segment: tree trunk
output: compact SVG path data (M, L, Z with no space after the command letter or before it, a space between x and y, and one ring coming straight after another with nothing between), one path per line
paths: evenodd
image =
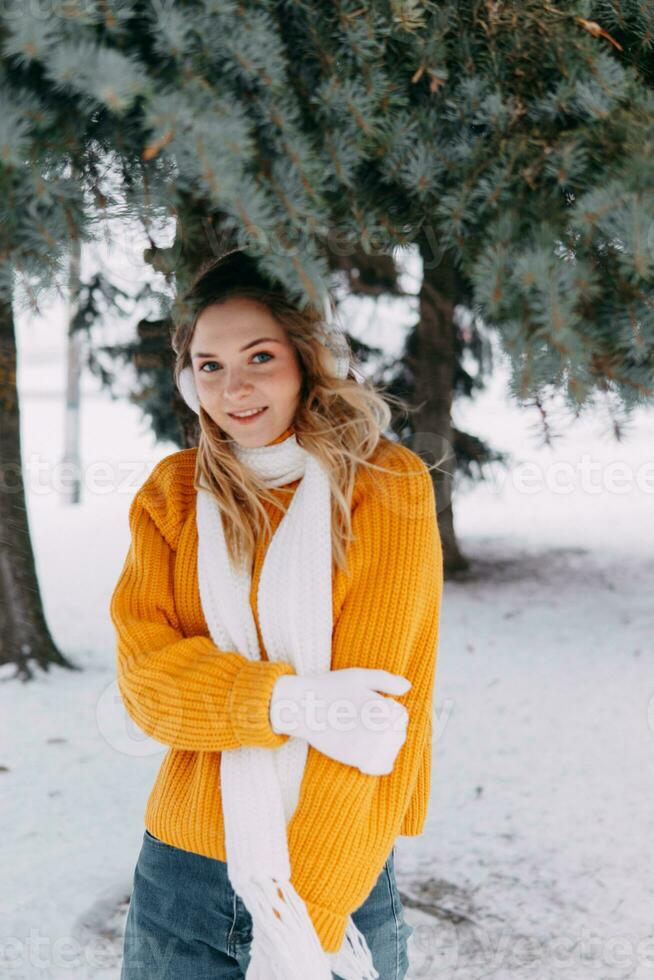
M71 245L69 284L66 378L66 403L64 433L64 451L62 461L65 469L70 468L73 474L67 482L62 491L62 497L68 504L79 504L81 499L80 424L81 351L81 331L73 331L72 327L79 308L80 290L81 244L79 238L72 238Z
M20 442L20 421L16 382L16 347L11 302L0 299L0 664L15 664L16 676L25 681L33 677L32 664L47 671L54 664L71 669L80 669L67 660L57 648L49 632L43 611L30 536L23 478Z
M424 267L422 285L419 300L419 320L416 331L413 371L415 382L415 400L419 408L413 416L416 452L426 451L435 458L426 458L429 464L440 460L439 470L433 471L437 504L438 522L443 549L445 574L467 569L469 562L460 551L454 529L452 501L452 486L456 463L451 417L456 361L454 312L457 299L457 275L449 252L442 250L438 261L430 268L434 261L433 246L421 238L419 244Z

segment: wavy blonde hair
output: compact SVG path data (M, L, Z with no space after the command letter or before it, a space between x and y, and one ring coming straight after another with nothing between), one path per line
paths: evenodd
M394 444L383 433L393 417L388 403L395 402L403 413L412 410L404 401L355 378L350 365L346 378L337 378L334 372L333 341L324 314L310 303L300 307L289 301L282 287L264 278L247 254L236 250L201 268L185 294L175 303L172 342L175 355L174 373L176 383L183 368L191 365L190 348L199 315L208 307L235 297L252 299L264 304L286 333L299 359L302 381L298 407L292 424L298 443L320 461L328 474L332 493L332 555L339 568L347 568L346 552L353 537L351 519L352 496L359 466L399 475L408 475L372 462L372 458L382 459L384 449ZM207 489L216 499L221 510L227 547L233 564L251 567L257 539L263 525L269 536L273 530L262 499L279 508L280 500L254 471L240 461L233 451L231 439L200 405L199 419L200 433L193 487ZM327 296L331 312L336 312L332 295ZM280 487L275 490L291 494L293 489Z

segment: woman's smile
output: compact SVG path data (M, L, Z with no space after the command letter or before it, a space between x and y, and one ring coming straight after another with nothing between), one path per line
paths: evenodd
M253 422L260 418L266 410L267 406L263 407L263 408L255 410L243 410L248 413L243 415L231 413L226 413L228 414L237 421L243 423L248 423Z

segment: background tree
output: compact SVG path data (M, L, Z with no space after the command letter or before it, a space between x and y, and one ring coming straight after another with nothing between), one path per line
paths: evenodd
M283 280L293 296L316 300L333 275L370 290L375 274L391 293L397 286L388 262L371 260L415 241L425 262L418 321L408 332L406 353L389 381L420 404L409 431L428 433L442 445L456 445L449 413L462 376L460 313L495 330L510 358L512 392L541 406L545 427L548 399L556 391L575 414L600 394L611 406L618 437L623 415L652 398L654 189L650 161L654 141L650 25L645 4L436 3L392 0L367 6L354 2L235 2L233 0L55 0L44 18L33 7L6 3L1 15L0 289L8 309L16 271L28 278L35 293L56 274L57 262L75 236L89 240L99 215L138 216L148 234L163 215L178 220L174 251L184 240L190 254L202 252L193 230L179 238L182 224L199 215L220 239L233 236L258 254L263 270ZM449 505L454 457L437 487L447 566L452 570L466 563L456 547ZM169 312L164 302L154 328L141 327L141 340L152 352ZM152 237L152 260L164 260L166 250ZM186 267L181 259L174 268L174 286Z
M488 348L476 326L482 320L496 328L513 365L512 391L522 402L539 406L545 439L553 438L546 400L562 389L574 414L597 393L617 394L626 410L651 394L652 310L652 186L646 163L652 138L652 105L646 59L648 27L639 4L602 12L628 46L598 25L588 4L567 13L533 3L526 6L382 4L369 9L356 4L253 4L247 12L224 5L203 31L204 49L199 54L195 26L180 13L175 23L175 64L167 63L165 81L184 83L183 64L191 72L204 54L213 70L210 84L230 99L230 124L246 119L251 126L250 170L282 216L292 214L321 243L330 270L345 271L351 292L361 295L397 295L397 273L389 259L393 245L417 241L425 266L418 324L408 333L406 353L393 372L380 371L391 387L422 406L399 434L421 433L453 451L437 483L439 517L448 571L466 566L455 541L450 500L455 460L468 471L501 456L471 434L456 432L451 423L452 399L482 386L489 365ZM165 129L158 128L153 152L168 152L178 133L190 130L191 105L170 104L163 89ZM241 221L223 220L228 229L264 235L268 227L251 223L245 210ZM173 30L170 21L163 17L151 23L160 52ZM622 432L619 406L609 400L616 433ZM464 354L478 360L475 375L464 369ZM471 314L463 331L456 310ZM326 161L317 175L313 153ZM329 214L329 228L320 230L325 207ZM209 175L222 173L206 157Z

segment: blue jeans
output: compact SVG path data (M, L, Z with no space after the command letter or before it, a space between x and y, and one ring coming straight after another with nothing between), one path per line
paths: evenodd
M146 830L136 866L125 929L121 980L242 980L250 959L249 949L252 937L252 919L246 907L229 882L226 863L175 847L157 839ZM405 920L395 877L393 849L368 898L351 916L367 940L380 980L403 980L408 970L407 941L413 930Z

